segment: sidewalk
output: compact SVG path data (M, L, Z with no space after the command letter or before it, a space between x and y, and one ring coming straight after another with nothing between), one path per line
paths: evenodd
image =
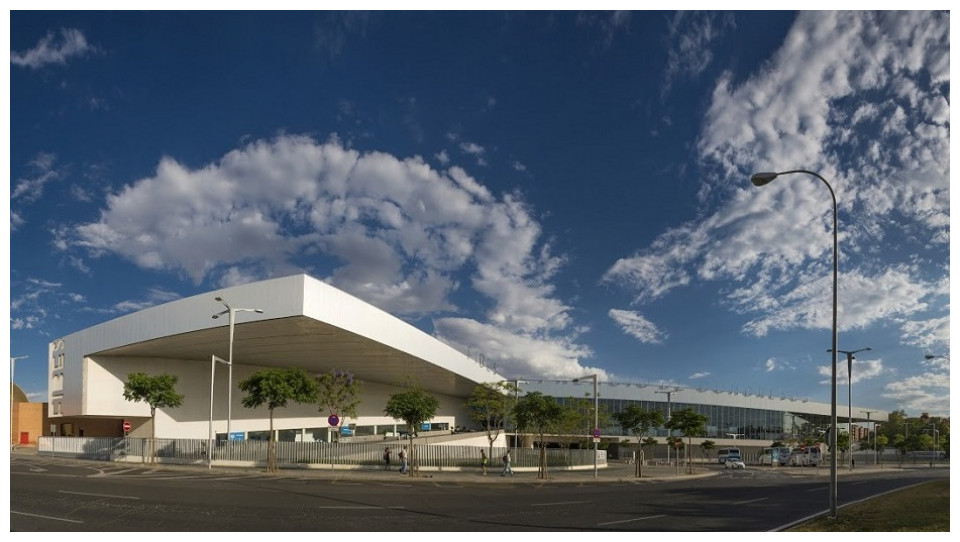
M694 465L693 473L688 475L686 467L671 465L642 465L642 477L636 478L636 465L615 461L597 469L596 476L593 468L575 470L547 469L547 479L538 478L536 468L514 468L514 476L500 476L501 468L490 468L487 475L483 475L479 466L468 469L421 469L419 476L401 475L395 463L389 470L379 467L335 468L320 465L296 468L282 468L271 476L291 478L339 481L369 481L403 483L464 483L519 484L571 483L578 484L612 483L617 484L661 483L716 476L727 471L723 467L712 463ZM120 468L145 468L160 471L207 473L225 476L262 476L268 473L264 467L224 467L215 465L208 469L205 465L165 463L154 465L137 462L126 463L77 459L56 458L57 461L83 465L95 464L102 468L109 466ZM811 467L777 467L748 465L746 471L776 473L784 475L828 478L830 474L829 466ZM838 468L838 476L882 470L871 465L854 469ZM36 447L19 447L11 452L11 456L37 456ZM885 464L883 470L900 469L899 465ZM926 465L906 466L904 468L920 468Z

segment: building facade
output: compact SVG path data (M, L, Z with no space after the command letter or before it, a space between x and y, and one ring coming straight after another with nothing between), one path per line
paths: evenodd
M61 436L122 436L124 422L131 424L130 436L151 436L149 405L124 400L123 389L129 373L170 374L178 377L177 391L185 396L182 407L156 410L156 436L174 438L206 438L211 423L218 438L226 438L228 424L232 438L267 438L269 410L243 408L238 383L262 368L299 367L314 375L335 370L348 371L362 382L362 395L356 418L342 420L348 434L360 436L400 432L406 428L382 412L389 396L413 382L440 398L440 412L427 429L452 428L468 419L463 403L478 383L504 380L501 376L462 353L406 323L323 282L303 274L238 286L190 297L129 314L55 340L49 344L49 387L50 422ZM332 412L320 412L317 405L292 404L274 412L274 427L285 440L333 440L335 432L327 421ZM234 309L232 344L228 317L211 318L224 310L225 304ZM213 358L232 361L230 368Z

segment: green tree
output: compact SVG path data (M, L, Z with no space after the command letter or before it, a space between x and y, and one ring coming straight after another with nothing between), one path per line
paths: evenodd
M637 439L638 446L642 449L640 442L643 435L653 427L658 427L664 423L664 417L662 412L658 410L652 411L644 410L635 404L631 404L621 411L613 414L612 416L614 420L621 428L625 432L633 434ZM636 463L636 477L642 477L642 460L638 457Z
M178 381L178 376L167 374L151 376L141 372L129 373L124 386L123 397L129 401L146 403L150 406L151 424L151 462L155 463L157 458L156 449L156 408L179 408L182 404L184 395L176 392L175 386Z
M705 440L699 445L705 460L708 456L709 452L715 448L716 448L716 443L711 440ZM774 443L774 447L783 446L779 442Z
M691 407L672 413L671 418L664 426L668 429L680 431L683 437L686 437L688 441L686 459L688 466L688 473L693 473L693 467L689 457L690 449L692 446L692 437L699 436L704 434L707 420L707 416L697 413Z
M329 415L338 415L339 423L336 431L338 441L342 426L348 417L357 418L357 408L360 403L361 383L352 373L339 370L334 370L318 376L317 382L319 410Z
M851 443L850 434L845 432L838 432L838 436L836 445L837 449L840 453L840 461L844 464L846 461L846 455L847 451L851 449Z
M511 382L496 382L477 385L473 390L465 405L469 412L470 419L479 424L485 429L488 440L488 457L493 458L492 445L499 437L504 427L505 420L514 407L515 401L516 385Z
M285 408L288 402L292 401L303 404L310 404L316 401L318 391L316 380L299 368L275 368L256 371L248 378L239 383L239 389L248 393L241 402L245 408L257 408L266 404L269 412L268 472L274 472L278 470L275 445L274 424L274 409L279 408Z
M419 384L412 384L404 391L391 395L388 399L384 413L396 420L400 420L406 423L411 440L410 463L412 476L419 476L419 465L414 436L421 425L434 417L439 407L439 400L421 388Z
M564 410L553 397L545 396L539 392L533 392L525 395L518 400L514 410L518 431L529 432L537 435L540 448L538 478L547 479L546 446L545 434L556 431L564 416Z
M659 444L658 440L653 437L646 437L640 442L641 452L643 448L649 446L653 447Z

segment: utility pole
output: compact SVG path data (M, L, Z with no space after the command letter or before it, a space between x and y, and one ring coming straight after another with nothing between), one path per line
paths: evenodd
M668 409L667 410L667 422L669 423L672 413L671 401L671 397L673 393L681 391L681 388L677 387L671 390L661 391L655 391L655 393L660 394L666 394L667 396ZM667 449L667 460L668 466L670 463L670 449L673 444L668 442ZM667 435L668 441L672 435L671 436L672 432L668 427L667 431Z

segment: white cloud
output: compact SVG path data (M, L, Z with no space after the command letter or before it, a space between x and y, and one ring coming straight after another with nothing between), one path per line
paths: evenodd
M866 360L855 358L852 365L853 384L880 376L886 371L881 360ZM838 356L837 371L837 384L849 384L846 356L842 353ZM821 384L830 385L832 380L832 371L831 366L817 366L818 374L826 378L820 381Z
M668 336L653 323L637 312L617 309L611 309L608 314L621 328L624 332L638 339L644 343L661 343Z
M465 352L475 351L483 355L488 365L495 364L498 373L514 377L535 375L539 378L554 379L570 379L579 377L586 373L596 373L601 381L613 380L615 376L602 369L582 364L582 360L592 358L593 352L587 347L576 343L575 339L568 336L553 336L537 333L515 333L497 326L463 318L442 318L434 321L437 337Z
M925 372L925 373L896 381L885 385L883 397L897 401L900 407L909 412L927 412L934 416L950 416L950 377L948 372Z
M18 179L17 183L10 197L13 200L20 200L24 202L33 202L41 198L43 194L44 186L52 180L56 179L61 175L54 167L54 163L56 159L54 155L49 153L39 153L29 164L34 176L27 178Z
M113 311L123 313L127 313L139 311L157 305L172 301L180 298L180 294L158 287L153 287L148 289L146 297L140 300L127 300L116 303L113 307Z
M887 320L899 321L906 341L931 340L930 336L943 336L945 323L935 320L944 309L946 273L929 279L929 265L917 263L946 258L949 235L949 125L944 108L949 103L942 59L949 51L949 15L929 12L816 12L800 14L781 48L759 72L741 82L728 73L716 84L698 144L704 175L700 191L701 217L661 233L651 245L613 263L603 281L618 284L635 294L635 305L655 300L695 281L720 281L724 299L734 312L752 317L743 332L762 336L773 330L829 328L831 316L832 212L828 190L815 176L800 174L778 179L763 188L749 186L751 172L809 167L830 180L840 207L841 285L840 293L841 329L863 328ZM906 322L919 317L926 318L933 328Z
M403 159L381 152L362 153L343 147L336 139L322 144L307 137L286 135L271 141L257 141L227 154L217 163L192 170L170 157L162 158L155 174L132 183L110 196L97 221L55 231L55 245L64 250L84 249L92 257L113 253L144 268L182 273L198 284L208 279L224 287L270 276L325 269L327 281L389 312L413 317L440 311L458 311L452 297L465 287L484 295L485 322L461 319L437 321L446 333L467 346L494 336L526 353L542 348L537 357L545 375L583 372L576 359L590 352L570 338L570 307L557 297L551 279L565 262L542 237L541 227L520 195L510 193L498 198L459 166L437 171L418 157ZM123 306L131 310L149 301L129 301ZM480 336L469 341L470 332Z
M698 372L693 374L688 377L690 379L698 379L707 377L711 375L713 373L707 372Z
M39 68L47 64L66 64L67 59L77 56L81 56L94 50L88 43L82 32L76 29L61 29L59 33L59 40L52 32L46 35L31 49L21 52L11 51L10 57L12 64L33 69Z
M733 14L703 11L678 11L668 25L668 35L667 64L662 93L667 94L678 77L696 78L705 70L712 60L712 48L715 41L719 39L728 28L736 28Z

